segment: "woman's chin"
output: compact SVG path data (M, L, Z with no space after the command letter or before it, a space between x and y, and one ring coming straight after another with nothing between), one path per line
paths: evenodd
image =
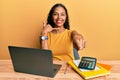
M56 27L63 27L63 24L57 24Z

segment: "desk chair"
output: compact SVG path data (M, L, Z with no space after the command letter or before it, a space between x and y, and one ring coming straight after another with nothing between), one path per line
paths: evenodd
M80 59L79 55L76 49L74 48L73 47L73 52L75 60Z

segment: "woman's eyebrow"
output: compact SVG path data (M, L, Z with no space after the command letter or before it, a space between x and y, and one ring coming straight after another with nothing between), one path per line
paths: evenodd
M65 12L59 12L56 11L52 13L64 13L65 15Z

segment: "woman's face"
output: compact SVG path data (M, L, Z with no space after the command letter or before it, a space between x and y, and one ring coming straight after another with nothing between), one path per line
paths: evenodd
M64 8L61 7L61 6L57 6L59 7L56 7L52 15L52 18L55 25L54 27L64 27L64 24L66 20L66 13L64 9Z

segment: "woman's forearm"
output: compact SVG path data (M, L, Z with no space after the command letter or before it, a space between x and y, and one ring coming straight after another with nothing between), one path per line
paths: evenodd
M44 49L48 49L48 45L47 40L41 40L41 48Z
M71 37L72 37L73 42L75 42L76 38L83 39L83 36L76 31L72 31Z
M85 41L82 35L75 31L72 31L71 37L73 41L74 46L77 50L81 50L81 49L85 48Z
M44 40L40 39L40 44L42 49L48 49L48 40L46 39ZM47 36L47 33L43 31L41 33L41 38L43 36Z

